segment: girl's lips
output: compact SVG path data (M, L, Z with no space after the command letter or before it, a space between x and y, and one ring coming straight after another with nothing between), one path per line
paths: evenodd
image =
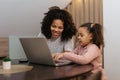
M80 42L81 42L81 40L77 40Z

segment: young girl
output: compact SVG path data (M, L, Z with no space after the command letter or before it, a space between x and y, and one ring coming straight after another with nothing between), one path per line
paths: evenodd
M102 49L104 45L104 41L102 31L102 26L100 24L86 23L82 25L81 25L78 30L78 36L79 46L76 47L74 51L70 52L65 52L59 55L55 58L55 61L59 62L60 60L60 59L64 58L69 60L75 63L80 64L89 64L89 63L93 65L94 67L94 69L90 72L95 73L97 73L95 72L101 71L102 75L101 80L106 80L106 78L104 74L104 71L102 67Z

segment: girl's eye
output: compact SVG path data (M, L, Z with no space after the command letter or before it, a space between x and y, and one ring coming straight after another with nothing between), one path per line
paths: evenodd
M79 34L77 35L83 37L83 34Z
M81 34L81 37L83 37L83 34Z

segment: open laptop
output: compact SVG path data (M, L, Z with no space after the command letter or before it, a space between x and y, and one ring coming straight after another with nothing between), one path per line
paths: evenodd
M33 37L35 38L20 38L20 41L22 45L24 50L29 62L32 63L45 64L45 65L58 66L65 65L71 63L71 61L67 60L63 60L63 61L59 63L55 63L52 57L48 46L45 39L43 38L37 38Z

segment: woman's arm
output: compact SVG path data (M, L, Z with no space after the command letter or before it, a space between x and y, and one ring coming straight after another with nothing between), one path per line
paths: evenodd
M72 39L68 40L68 41L64 43L64 52L72 51L74 48L74 43L73 39Z

